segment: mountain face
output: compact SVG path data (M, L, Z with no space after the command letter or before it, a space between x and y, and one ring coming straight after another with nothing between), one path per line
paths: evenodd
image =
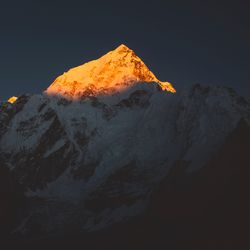
M168 82L160 82L137 55L130 49L126 46L122 44L117 48L98 59L84 64L78 67L71 69L67 72L57 78L46 91L47 95L59 95L69 99L73 99L78 100L91 95L95 96L100 95L109 95L126 90L128 86L131 86L139 82L156 82L165 90L175 93L176 92L172 85Z
M19 208L17 219L11 229L11 233L35 238L77 232L95 231L143 213L150 202L150 196L180 162L185 166L185 174L195 173L207 165L212 158L217 154L229 135L242 119L249 125L250 104L230 88L195 85L191 89L176 93L172 86L158 81L142 62L126 46L121 46L100 59L73 69L58 78L42 95L21 95L14 103L1 103L0 124L0 166L9 180L4 188L15 185L20 192L18 199L23 199ZM9 209L5 208L1 213L8 215Z

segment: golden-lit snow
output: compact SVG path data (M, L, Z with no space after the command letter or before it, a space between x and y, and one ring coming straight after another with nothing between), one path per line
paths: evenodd
M126 46L122 44L114 50L109 52L100 58L71 69L67 72L57 78L49 87L45 92L49 95L60 95L72 99L78 99L87 92L96 95L101 94L108 95L118 90L121 91L125 89L129 86L139 82L157 82L162 88L162 89L173 93L177 92L169 82L161 82L156 77L148 68L144 63L134 52Z

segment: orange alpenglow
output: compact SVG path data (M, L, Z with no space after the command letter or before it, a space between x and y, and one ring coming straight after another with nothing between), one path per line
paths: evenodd
M16 103L16 101L18 98L14 96L10 98L9 98L7 102L13 104L15 101Z
M170 82L161 82L156 77L148 68L144 63L134 52L126 46L122 44L114 50L109 52L100 58L86 63L80 66L71 69L67 72L57 78L48 88L45 92L48 95L55 95L62 96L68 99L79 99L83 96L90 95L109 95L114 93L117 91L122 91L134 84L140 82L155 82L159 84L163 90L175 93L176 91Z

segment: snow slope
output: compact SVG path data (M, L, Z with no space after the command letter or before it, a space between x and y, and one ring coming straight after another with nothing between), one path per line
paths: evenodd
M34 223L40 224L39 230L45 234L62 233L66 225L75 229L79 227L83 230L96 230L142 212L146 206L149 195L177 161L184 161L188 163L187 171L192 171L205 165L223 143L227 135L231 132L242 117L249 121L250 105L230 89L219 87L204 87L196 84L189 90L174 95L159 88L158 83L138 83L125 91L109 97L96 97L90 96L80 101L71 101L62 98L43 95L28 96L23 104L20 97L10 108L14 115L7 111L6 116L11 118L5 120L7 128L2 133L0 141L1 162L5 162L15 177L25 188L26 196L37 200L29 209L22 225L18 231L28 235L31 231Z

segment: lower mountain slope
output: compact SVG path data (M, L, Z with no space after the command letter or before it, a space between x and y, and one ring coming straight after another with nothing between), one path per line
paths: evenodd
M55 96L39 95L21 96L12 104L1 104L0 151L0 159L1 167L10 180L2 189L9 188L10 183L15 183L14 188L21 191L17 198L9 194L14 203L2 198L8 207L18 203L20 208L10 230L12 234L36 238L69 234L71 232L85 232L96 231L127 220L132 217L145 213L149 207L153 214L161 214L161 210L155 210L161 202L152 196L162 182L171 183L171 175L177 175L173 188L178 190L166 191L166 202L162 202L163 215L170 214L172 218L179 216L178 211L184 216L192 211L192 206L199 198L199 190L203 190L209 201L212 197L209 188L211 183L208 178L216 182L214 189L222 192L229 187L227 183L236 170L225 163L212 163L218 153L222 158L226 156L221 149L237 126L247 127L249 123L250 104L229 88L195 85L190 89L173 95L162 90L157 83L143 83L132 86L125 91L111 96L87 96L80 100L70 100ZM198 204L194 211L202 211L202 205ZM227 149L228 154L228 160L233 155L231 149ZM240 148L243 142L239 140L234 143ZM191 190L189 196L184 195L186 189ZM1 214L11 214L6 208ZM196 178L190 184L190 178ZM214 167L209 170L208 164ZM180 195L180 203L176 200ZM198 180L203 180L201 186ZM220 177L224 172L225 178Z

